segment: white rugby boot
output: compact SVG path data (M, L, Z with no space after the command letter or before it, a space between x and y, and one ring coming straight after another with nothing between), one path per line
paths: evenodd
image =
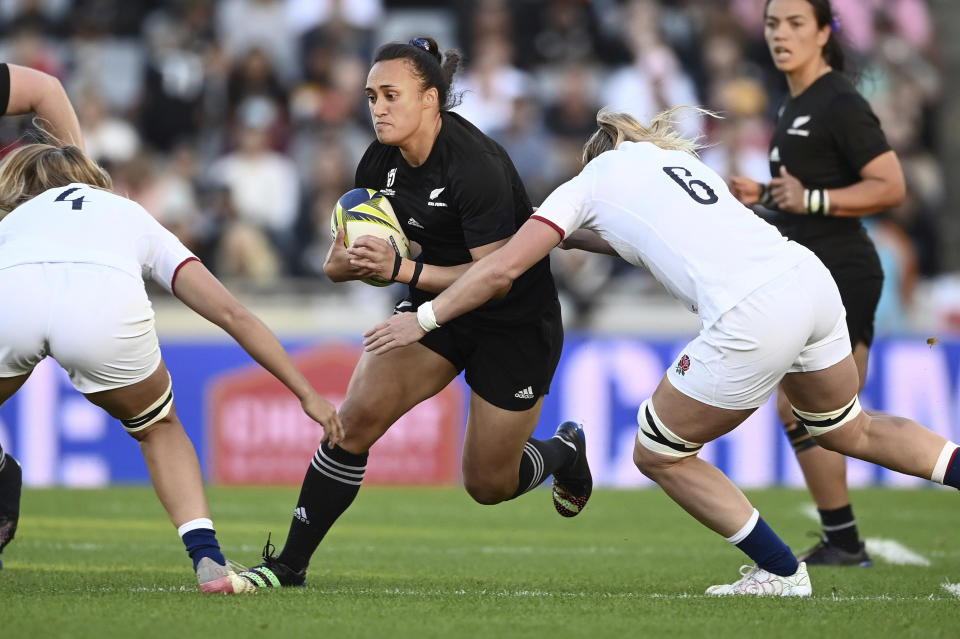
M805 562L800 562L797 571L792 575L784 577L769 572L756 566L742 566L740 570L741 578L732 584L713 585L706 590L707 595L723 596L728 595L779 596L807 597L813 593Z
M256 591L256 587L246 580L237 575L230 562L226 565L217 564L214 560L208 557L203 557L198 563L196 572L201 591L206 594L220 593L227 594L237 594L252 593Z

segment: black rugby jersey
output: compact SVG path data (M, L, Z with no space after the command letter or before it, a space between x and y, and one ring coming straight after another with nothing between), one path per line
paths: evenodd
M878 119L867 102L845 76L832 70L820 77L800 95L788 99L781 108L770 146L769 160L771 175L779 178L781 164L807 188L842 188L860 181L859 171L872 160L890 149ZM769 219L786 237L800 242L840 234L859 234L862 227L860 218L801 215L776 211Z
M430 265L453 266L473 261L469 249L511 237L532 214L532 207L521 180L511 160L503 148L458 114L442 111L442 126L427 160L419 167L411 167L402 156L399 147L385 145L376 140L368 147L356 170L355 187L377 189L387 196L408 238L422 246L422 253L418 260ZM545 257L516 280L507 296L499 300L492 300L462 317L498 321L513 321L535 315L548 304L557 304L557 294L549 266L549 258ZM436 294L411 288L411 298L415 305L433 298Z
M9 105L10 89L10 73L7 63L0 63L0 116L5 115Z

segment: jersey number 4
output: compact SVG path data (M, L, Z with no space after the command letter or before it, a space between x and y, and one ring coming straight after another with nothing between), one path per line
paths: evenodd
M67 197L74 192L80 190L80 187L74 187L66 190L59 194L55 201L58 202L70 202L72 205L72 210L82 210L82 207L85 200L83 196L78 197L71 200Z
M718 197L712 188L702 180L695 179L691 179L692 173L687 169L683 167L662 167L662 170L688 194L692 199L701 204L708 205L718 202Z

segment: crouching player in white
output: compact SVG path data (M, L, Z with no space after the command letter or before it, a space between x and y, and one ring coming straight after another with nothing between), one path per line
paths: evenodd
M702 329L666 373L652 397L641 405L633 459L638 467L693 517L737 546L755 562L735 583L709 587L707 594L806 596L812 592L806 568L763 520L741 491L717 468L696 456L703 445L735 428L772 394L781 380L798 419L823 447L960 489L960 465L955 444L908 419L863 413L857 399L858 374L847 336L844 311L836 285L826 268L809 250L787 239L739 203L729 192L723 180L696 158L696 143L677 136L670 128L670 112L660 115L647 128L626 114L600 111L597 130L584 147L582 173L557 189L507 244L479 261L436 299L419 307L417 315L399 315L367 332L366 349L379 353L419 339L428 331L479 305L563 241L564 246L616 254L635 265L644 265L674 295L701 318Z
M77 117L63 87L57 79L43 72L14 64L0 63L0 116L35 113L39 121L58 138L82 148L83 140ZM3 450L3 442L0 440L0 554L14 538L19 518L22 478L19 462L10 454Z
M343 433L334 406L318 395L301 374L268 328L241 305L171 232L167 231L138 204L111 193L111 177L77 147L30 144L9 153L0 165L0 317L0 404L13 395L47 354L66 369L75 388L122 423L127 432L139 442L157 494L186 546L203 592L235 593L254 590L227 565L214 532L197 456L174 410L171 378L162 359L154 326L154 313L144 287L144 274L173 292L186 305L230 334L249 354L297 395L305 413L324 427L325 437L338 442Z

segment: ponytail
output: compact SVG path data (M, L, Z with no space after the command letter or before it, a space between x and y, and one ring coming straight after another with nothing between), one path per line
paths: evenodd
M705 146L699 143L700 138L686 138L676 130L677 121L675 115L681 111L690 109L698 113L713 117L720 117L714 112L697 107L679 106L663 112L652 119L649 125L644 125L631 115L602 108L598 113L596 120L598 129L587 141L583 147L582 162L585 165L603 152L615 149L624 141L637 142L650 142L663 149L683 151L698 158L698 151Z
M457 49L449 49L441 55L438 43L431 37L415 37L407 43L389 43L379 48L374 57L374 63L386 60L406 59L412 67L414 75L419 79L421 92L434 87L438 92L438 99L441 110L448 110L460 104L460 94L450 93L454 76L460 67L461 55Z

